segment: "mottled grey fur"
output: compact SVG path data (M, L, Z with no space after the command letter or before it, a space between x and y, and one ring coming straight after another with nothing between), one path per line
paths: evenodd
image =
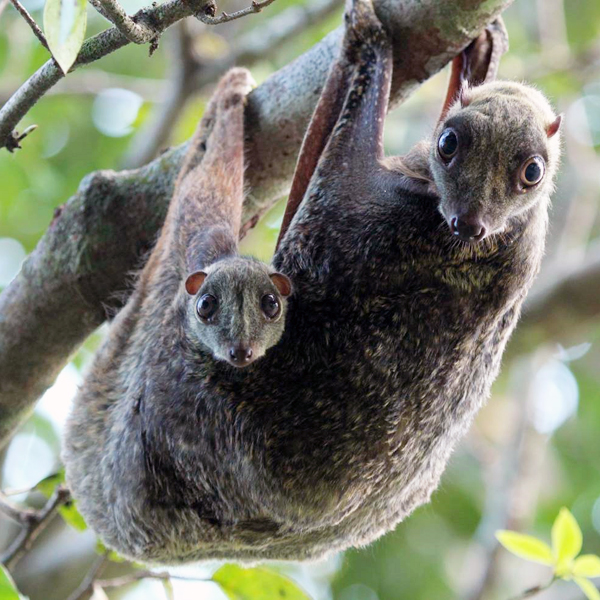
M144 279L116 320L77 399L67 429L64 454L68 479L84 516L108 546L133 559L146 562L178 563L211 558L247 560L316 558L347 547L367 544L393 527L431 496L452 450L487 397L524 298L538 270L543 251L552 178L558 159L558 137L543 137L554 118L541 94L517 84L495 84L474 90L469 106L455 105L446 119L460 119L472 138L462 149L460 169L443 169L432 152L411 158L414 167L425 171L417 178L406 177L396 161L383 162L381 134L387 103L391 64L390 46L368 0L354 0L341 59L334 69L342 69L349 93L301 205L275 257L275 265L294 280L284 335L263 359L239 371L199 349L189 338L181 305L173 301L182 282L166 270L144 290ZM489 216L495 233L477 244L466 245L452 237L442 214L461 205ZM512 187L523 152L542 153L549 173L538 187L524 194Z

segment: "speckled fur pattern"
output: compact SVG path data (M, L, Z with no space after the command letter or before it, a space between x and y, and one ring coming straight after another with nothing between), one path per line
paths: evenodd
M521 304L537 272L543 250L552 177L558 158L558 136L545 142L542 133L552 115L539 111L541 94L529 88L507 84L506 102L518 131L506 131L504 111L497 115L494 107L503 84L480 87L468 108L454 106L446 119L462 118L477 138L478 102L486 116L486 138L477 139L476 154L465 153L460 170L442 172L426 143L419 165L429 164L425 179L411 180L382 160L381 134L387 103L391 64L390 47L368 0L355 0L349 14L346 44L355 50L352 67L346 66L351 88L303 201L273 261L295 283L282 339L263 359L238 371L200 351L186 338L180 306L173 303L178 282L169 280L156 287L141 278L132 299L118 315L76 401L67 429L64 454L68 479L84 516L108 546L135 560L152 563L176 563L217 558L256 561L266 559L313 559L347 547L365 545L388 531L433 494L452 450L489 394L506 343L516 323ZM483 211L496 201L487 186L509 172L515 144L540 142L549 168L545 181L524 200L505 191L495 219L502 231L470 247L453 239L441 211L448 202L468 202Z

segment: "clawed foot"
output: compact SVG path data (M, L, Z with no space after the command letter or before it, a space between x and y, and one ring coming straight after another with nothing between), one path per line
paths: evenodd
M479 85L496 79L501 56L508 50L508 35L502 19L498 17L495 21L488 25L485 30L463 51L463 79L467 79L471 86Z
M344 18L346 27L344 39L344 46L348 52L352 52L363 46L378 46L388 41L387 35L381 23L374 10L372 0L346 0L346 8Z
M217 89L214 96L217 100L219 107L225 110L244 102L249 92L257 86L249 71L244 68L233 68L225 74L218 84Z

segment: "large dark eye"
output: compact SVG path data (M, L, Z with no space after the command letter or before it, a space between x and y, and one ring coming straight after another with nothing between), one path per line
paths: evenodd
M538 156L534 156L525 161L521 167L520 176L520 180L526 187L530 187L539 183L545 175L545 164L543 159Z
M266 317L271 320L276 318L280 312L280 305L278 300L275 295L271 294L267 294L262 297L261 302L261 309Z
M218 301L216 297L210 294L205 294L199 298L196 305L196 310L198 315L202 320L209 321L213 317L217 310L218 306Z
M443 131L438 141L438 151L442 159L448 162L455 156L458 150L458 138L455 131L450 128Z

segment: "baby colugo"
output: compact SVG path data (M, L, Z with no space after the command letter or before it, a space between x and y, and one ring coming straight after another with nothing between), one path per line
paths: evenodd
M248 71L235 68L224 78L194 138L176 184L165 230L172 260L180 263L180 272L191 273L185 280L185 293L181 290L177 297L185 306L186 337L194 347L198 343L216 359L225 361L236 367L245 367L260 357L281 338L285 325L286 299L293 289L289 278L256 259L237 255L244 190L243 104L253 83ZM206 152L200 164L195 158L195 146L206 146Z
M199 341L212 352L214 358L227 361L235 367L245 367L265 354L266 350L276 344L283 334L285 323L286 298L291 294L291 281L284 275L270 270L268 266L256 259L231 255L189 276L186 282L186 291L195 298L188 307L189 331L195 333Z

